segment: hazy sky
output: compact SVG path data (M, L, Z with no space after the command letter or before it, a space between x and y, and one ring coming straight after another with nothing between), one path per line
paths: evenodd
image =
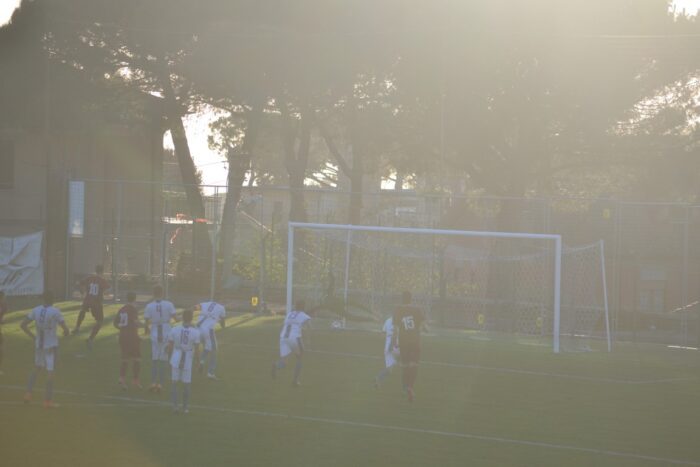
M8 22L15 8L19 5L21 0L0 0L0 26Z
M0 26L8 22L14 9L19 5L21 0L0 0ZM679 10L685 9L689 12L697 12L700 7L700 0L674 0L674 3Z

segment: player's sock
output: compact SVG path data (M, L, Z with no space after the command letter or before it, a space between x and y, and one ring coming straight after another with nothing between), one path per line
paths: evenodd
M88 339L92 342L98 333L101 328L102 324L101 322L97 322L93 327L90 334Z
M53 381L52 379L48 379L46 385L46 393L45 400L47 401L51 401L53 396Z
M133 361L132 364L132 369L133 379L137 381L139 380L140 370L140 361Z
M177 382L173 381L173 383L171 389L171 399L173 407L175 410L177 407Z
M209 358L208 373L213 375L214 373L215 375L216 365L216 352L212 351Z
M414 367L409 368L410 370L408 382L408 386L412 389L413 389L417 376L418 367L416 366L412 366Z
M294 384L299 382L299 378L302 367L302 363L301 359L298 359L295 366L293 380Z
M183 383L183 410L187 410L189 402L190 390L190 384L187 383Z
M27 387L27 392L30 393L34 390L33 389L36 379L37 375L37 371L35 369L30 375L30 376Z
M162 387L165 383L166 369L166 362L162 361L158 361L159 369L159 383Z
M73 332L74 334L78 332L79 331L86 314L86 310L81 309L79 313L75 327Z
M205 349L202 353L200 360L200 366L202 369L207 361L208 356L210 352L210 351Z

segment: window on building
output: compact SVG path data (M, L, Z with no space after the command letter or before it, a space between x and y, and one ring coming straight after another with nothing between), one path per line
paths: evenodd
M14 175L15 177L14 168L14 146L13 142L0 140L0 189L9 189L14 187Z

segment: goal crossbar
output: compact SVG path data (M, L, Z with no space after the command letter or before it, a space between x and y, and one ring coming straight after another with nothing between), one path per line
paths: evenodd
M553 241L555 245L554 266L553 333L553 351L558 354L560 350L560 335L561 277L562 247L562 235L528 233L454 230L423 228L397 227L370 226L335 224L309 223L289 221L288 226L288 255L287 262L286 307L288 313L292 308L294 251L294 229L355 231L374 232L401 233L444 235L448 236L504 238L536 239Z

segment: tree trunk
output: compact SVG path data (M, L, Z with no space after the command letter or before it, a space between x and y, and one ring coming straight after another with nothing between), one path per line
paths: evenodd
M307 109L302 110L299 133L299 147L295 151L295 143L297 132L294 127L287 105L282 100L280 106L283 123L283 143L285 154L285 163L289 179L290 197L290 212L289 217L290 221L305 222L307 218L304 197L304 182L306 175L310 145L311 127L311 117Z
M236 209L240 201L246 172L250 166L252 158L252 150L258 137L259 132L261 112L259 107L255 106L247 115L247 126L242 147L241 154L227 154L229 166L227 179L228 185L222 219L220 243L221 250L220 255L223 259L222 274L222 283L227 284L231 276L233 265Z
M160 79L164 95L164 103L167 125L171 132L175 153L180 170L188 203L189 213L193 220L193 244L191 277L186 277L187 282L192 278L196 289L203 288L206 284L200 280L193 280L204 278L209 274L212 251L212 244L209 236L207 223L197 223L196 219L204 219L206 215L203 198L200 189L196 174L196 168L189 149L189 145L182 118L182 114L170 78L165 61L161 60L162 66Z

